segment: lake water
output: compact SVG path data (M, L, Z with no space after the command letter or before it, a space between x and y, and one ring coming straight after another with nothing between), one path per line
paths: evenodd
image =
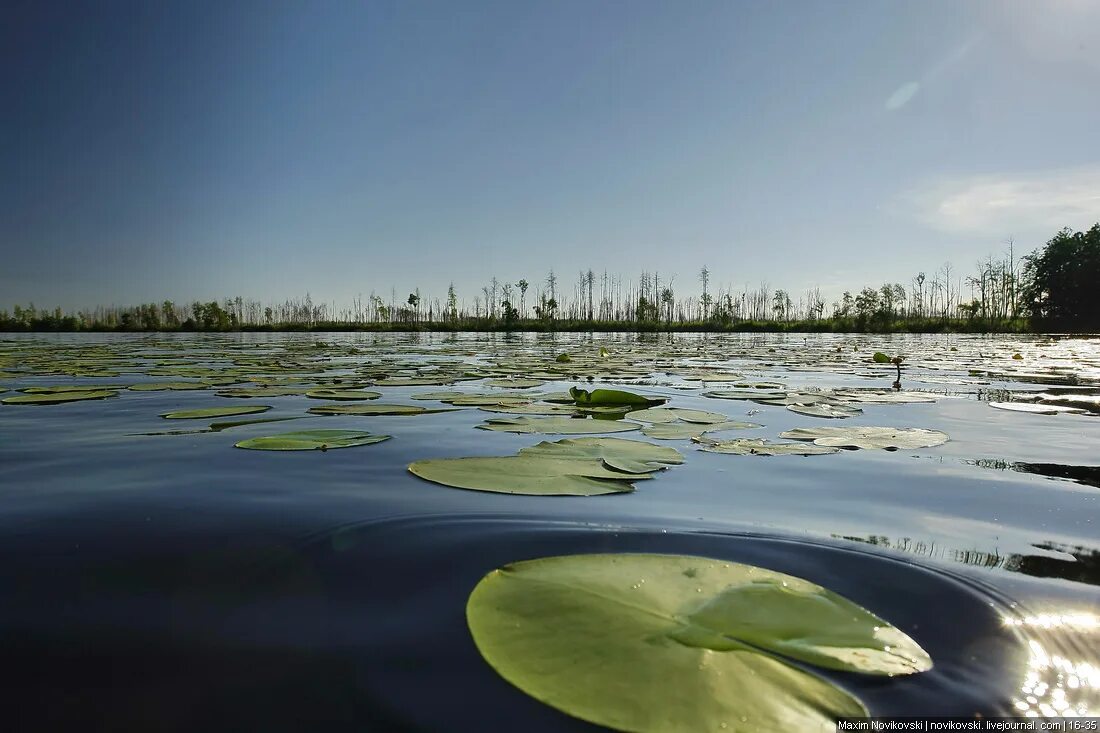
M116 397L47 405L0 406L0 634L7 673L2 695L21 728L317 730L327 728L388 731L497 730L574 731L599 729L535 701L503 680L481 658L465 624L465 599L484 574L514 560L587 552L647 552L691 554L749 563L810 579L872 610L919 641L936 662L932 671L888 681L829 673L878 715L999 715L1100 712L1100 416L1088 407L1100 388L1100 340L1043 337L804 335L561 335L438 334L6 335L0 341L0 398L26 388L80 384L121 387ZM298 394L241 399L216 395L260 380L280 385L374 385L378 403L447 407L412 395L443 390L483 393L520 391L486 386L482 379L533 376L546 382L526 393L551 394L576 386L614 387L666 398L670 407L715 411L764 427L714 436L769 438L796 427L905 426L944 431L950 442L916 450L846 450L834 455L762 457L709 453L687 439L653 441L680 450L686 461L629 493L587 497L522 496L459 490L424 481L406 471L411 460L510 454L541 441L570 437L476 430L485 419L508 417L471 407L415 416L307 416L307 409L326 402ZM842 420L817 419L773 404L706 397L703 392L771 384L783 391L890 390L896 368L870 359L875 351L904 355L902 387L935 400L900 404L860 401L861 414ZM275 452L234 449L242 439L316 427L362 429L394 437L382 443L340 450ZM261 418L300 417L200 433L211 421L161 419L170 410L270 404ZM993 408L989 403L1085 405L1084 412L1048 415ZM126 386L207 379L216 383L197 390L136 391ZM386 381L435 377L444 384L390 385ZM617 437L650 440L636 431Z

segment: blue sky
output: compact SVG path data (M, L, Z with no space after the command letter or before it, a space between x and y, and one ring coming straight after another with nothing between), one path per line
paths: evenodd
M357 294L421 291L442 295L450 281L470 300L489 279L541 281L551 267L567 282L583 267L635 278L643 269L674 277L677 292L694 291L703 264L712 270L712 287L766 282L798 292L817 285L831 298L844 289L908 279L950 261L964 271L1014 236L1019 252L1039 246L1063 225L1081 229L1100 219L1100 57L1094 47L1100 4L1091 0L1029 1L548 2L30 2L6 2L0 50L0 308L16 302L69 307L234 296L271 300L304 295L344 304Z

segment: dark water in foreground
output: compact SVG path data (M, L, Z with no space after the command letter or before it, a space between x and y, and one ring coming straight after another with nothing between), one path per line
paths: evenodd
M1100 712L1100 494L1093 469L1100 463L1100 416L1030 415L991 409L977 396L988 389L1041 390L1045 384L975 377L948 363L922 374L916 361L905 388L934 390L943 398L933 404L865 405L857 424L933 428L951 434L949 444L920 450L844 452L835 456L758 458L701 453L688 441L660 441L685 453L686 462L625 496L543 498L461 491L423 482L406 472L407 462L423 458L507 454L550 437L473 430L488 414L475 409L413 417L335 417L238 427L224 432L163 436L133 435L167 429L161 411L239 403L202 392L123 392L118 399L43 407L0 406L0 648L6 673L0 697L15 714L14 729L187 730L234 727L245 730L596 730L516 691L481 660L465 626L464 605L470 590L486 572L512 561L557 554L642 551L694 554L749 563L807 578L864 605L914 637L936 660L932 672L887 682L832 672L831 676L883 716ZM782 355L806 342L770 337L735 337L739 347L760 350L757 362L736 364L738 371L796 386L886 386L890 380L857 370L792 370ZM391 434L394 439L364 448L284 454L234 450L239 439L304 428L305 422ZM815 420L774 407L705 398L673 377L638 390L670 397L672 406L714 410L765 424L761 438L798 426L850 422ZM312 334L307 339L405 349L427 359L443 344L473 353L486 349L485 334L457 339ZM939 353L1028 349L1035 339L961 339L921 336L918 348ZM137 375L91 379L25 375L0 377L6 387L83 382L121 385L166 378ZM267 416L299 415L318 402L297 396L251 400L275 407ZM452 387L384 387L382 401L414 404L409 395ZM261 350L282 338L241 335L231 343ZM559 337L549 350L580 349L585 337ZM59 343L102 342L121 337L56 337ZM917 350L916 341L883 339L891 348ZM1100 344L1087 342L1085 360L1100 358ZM544 348L531 336L510 348ZM831 350L840 336L813 336ZM563 381L545 385L548 392L572 385Z

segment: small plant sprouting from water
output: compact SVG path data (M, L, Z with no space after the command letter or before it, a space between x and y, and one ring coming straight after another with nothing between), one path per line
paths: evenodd
M900 354L891 358L883 352L876 352L873 356L873 361L877 363L889 363L894 365L897 370L897 377L892 386L895 390L900 391L901 387L901 366L903 362L903 358Z

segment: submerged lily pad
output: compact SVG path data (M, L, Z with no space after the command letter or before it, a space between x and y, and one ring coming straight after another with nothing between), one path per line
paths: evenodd
M29 394L21 394L0 399L0 403L7 405L46 405L88 400L97 400L117 396L118 392L111 390L89 390L87 391L71 391Z
M844 690L793 663L874 675L910 674L930 669L933 661L913 639L857 604L804 579L757 567L699 557L643 554L599 554L543 558L510 564L483 577L470 595L465 613L478 652L504 679L538 700L583 720L625 731L718 731L833 730L838 717L868 715L863 703Z
M743 438L719 441L703 437L699 437L692 440L701 445L701 450L708 452L738 455L759 455L763 456L792 455L808 456L838 453L840 448L796 442L774 442L761 439L753 439Z
M309 431L291 432L270 436L259 437L238 442L234 447L246 449L278 451L323 450L352 447L372 444L387 440L393 436L386 435L375 435L365 431L347 430L332 430L323 429Z
M261 413L270 410L272 406L259 405L243 407L222 407L206 408L162 413L160 417L168 419L204 419Z
M603 389L597 389L590 391L573 386L568 392L578 406L616 406L623 405L644 407L660 405L667 401L667 398L658 398L648 397L623 390Z
M451 411L455 408L426 408L415 406L392 404L376 404L364 404L344 405L340 404L316 406L308 409L308 413L323 415L350 415L373 416L407 416Z
M640 425L619 420L610 420L584 419L564 417L529 417L522 416L513 418L490 418L483 424L475 426L480 429L507 432L537 434L592 434L625 432L639 429Z
M947 442L950 438L947 434L939 431L919 428L857 427L832 427L798 428L781 433L780 437L798 440L811 441L816 445L842 448L881 449L889 450L912 449L937 446Z
M590 496L633 491L632 481L651 478L647 473L633 474L607 468L600 460L552 457L537 455L520 455L500 457L472 457L426 460L409 463L408 470L413 474L428 481L457 488L508 494Z

